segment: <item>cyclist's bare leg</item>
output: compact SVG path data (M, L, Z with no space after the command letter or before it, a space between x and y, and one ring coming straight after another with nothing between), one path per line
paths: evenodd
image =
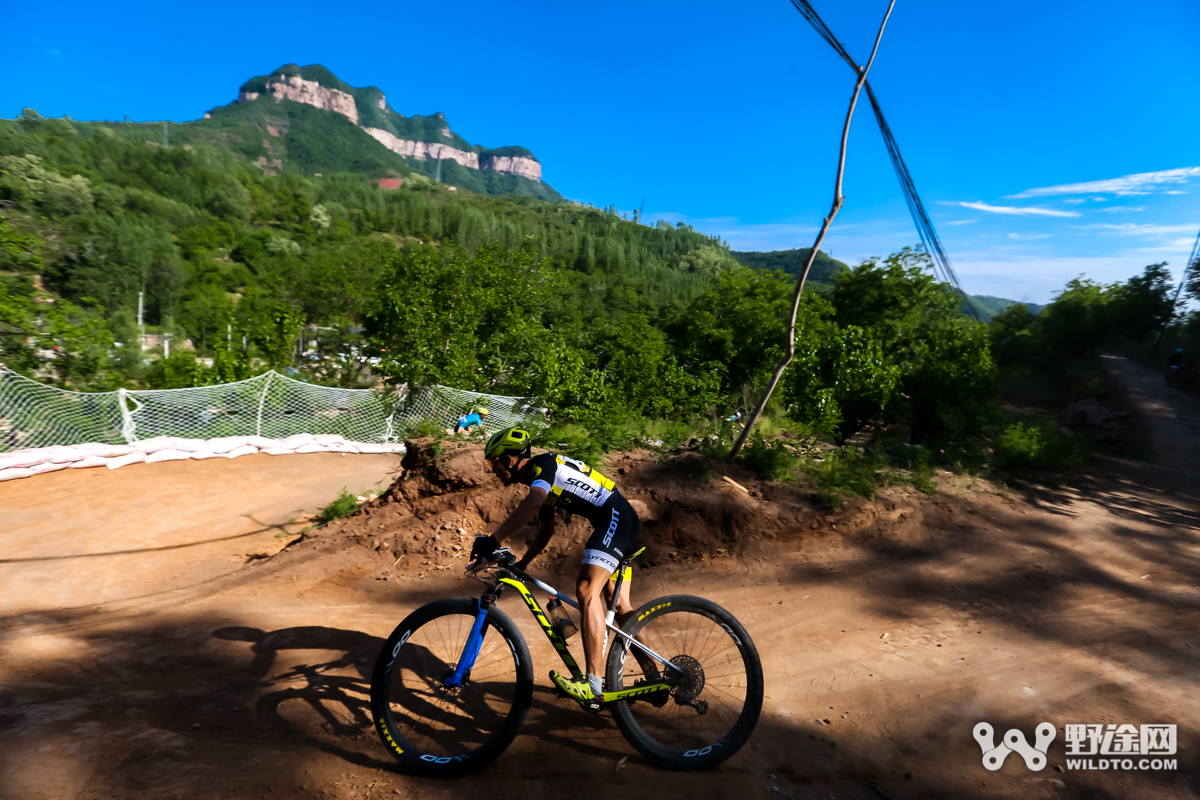
M611 573L596 564L583 564L577 580L577 598L580 608L580 626L585 656L586 674L604 676L602 665L605 628L605 604L601 595Z
M630 597L631 581L627 580L622 583L621 593L617 600L615 622L618 627L622 627L634 610L631 604ZM615 583L611 578L604 586L604 599L606 606L612 600Z
M618 628L623 627L625 623L632 615L634 611L630 598L631 580L627 580L622 583L622 588L615 607L616 613L614 621ZM631 652L641 668L644 675L651 676L656 668L654 660L634 647ZM605 603L611 602L615 585L614 581L610 580L604 587ZM640 637L635 637L638 641L642 641Z

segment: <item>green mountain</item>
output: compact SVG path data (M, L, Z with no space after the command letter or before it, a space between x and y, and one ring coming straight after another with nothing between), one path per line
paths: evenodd
M740 263L753 269L780 270L792 276L798 276L811 251L811 247L786 250L765 252L749 251L731 251L731 255ZM849 269L847 265L830 257L823 251L819 251L806 280L806 288L824 294L831 290L841 274Z
M236 102L208 110L201 119L182 123L152 123L115 125L111 127L119 137L162 143L183 146L205 144L225 149L258 165L266 175L292 170L311 177L349 171L372 179L440 176L441 182L486 195L516 194L559 203L563 197L541 179L541 164L528 149L516 146L490 148L470 144L451 129L443 114L406 117L390 108L382 91L375 87L351 87L321 65L298 66L290 64L242 84Z
M992 296L978 295L971 295L970 299L974 308L984 322L990 322L991 318L1002 313L1011 306L1021 304L1017 301ZM1046 306L1032 303L1023 303L1032 314L1037 314Z

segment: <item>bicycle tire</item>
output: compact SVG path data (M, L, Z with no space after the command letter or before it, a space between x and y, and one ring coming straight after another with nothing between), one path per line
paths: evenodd
M712 768L734 755L749 740L762 710L763 678L760 657L747 631L731 613L707 599L684 595L673 595L652 600L636 610L622 630L690 674L688 682L671 690L669 698L653 701L654 695L632 700L617 700L608 704L623 735L646 758L657 766L686 771ZM626 639L618 636L608 656L606 668L607 691L617 691L632 687L635 680L657 679L643 670Z
M478 599L464 597L439 600L417 609L395 628L380 652L372 677L371 704L374 727L388 751L411 773L435 777L458 777L475 771L498 757L516 737L531 703L533 687L532 665L526 643L511 618L492 605L485 621L483 646L461 691L451 693L439 688L441 680L453 671L478 611Z

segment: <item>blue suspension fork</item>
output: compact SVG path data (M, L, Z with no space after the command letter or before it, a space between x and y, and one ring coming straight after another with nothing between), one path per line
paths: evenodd
M463 679L472 669L483 644L483 629L491 602L486 596L480 598L478 605L478 611L470 633L465 643L454 673L444 681L444 685L448 688L456 688L461 687Z

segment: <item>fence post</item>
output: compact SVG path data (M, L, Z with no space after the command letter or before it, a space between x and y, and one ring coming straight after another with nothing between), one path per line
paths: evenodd
M132 444L137 441L136 430L136 424L131 415L141 408L142 404L133 397L129 395L126 389L122 388L117 391L119 404L122 420L122 435L127 444ZM137 406L131 412L126 403L127 399Z
M266 378L258 406L256 422L256 435L261 437L261 423L263 408L272 376L277 373L273 370L269 370L266 374Z

